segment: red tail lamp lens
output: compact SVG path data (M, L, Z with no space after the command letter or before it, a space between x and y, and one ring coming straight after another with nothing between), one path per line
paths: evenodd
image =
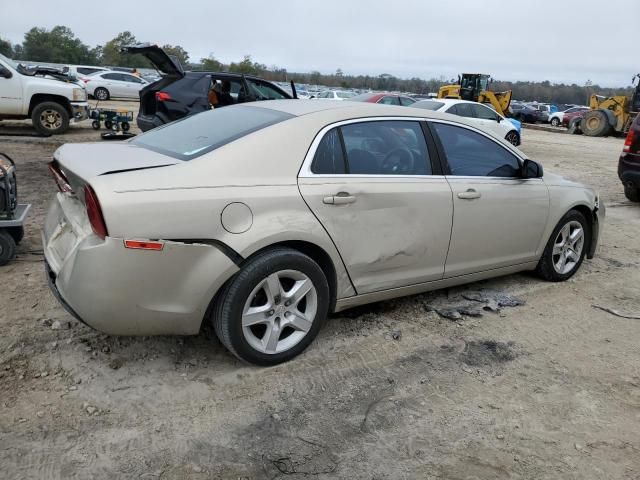
M86 209L93 232L103 240L108 234L107 229L102 212L100 204L94 190L87 184L84 188Z
M155 96L157 101L168 101L173 99L169 93L160 91L161 92L156 92Z

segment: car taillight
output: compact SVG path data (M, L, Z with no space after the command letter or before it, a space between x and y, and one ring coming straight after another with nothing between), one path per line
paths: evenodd
M172 98L170 94L166 92L160 91L161 92L156 92L155 96L157 101L167 101L172 100Z
M87 212L93 232L103 240L108 234L107 229L99 202L94 190L88 185L84 186L85 202Z
M73 191L66 177L59 167L59 166L55 161L50 163L49 164L49 169L54 179L59 190L64 193Z
M637 154L640 149L640 136L633 127L629 131L624 144L623 149L623 153L628 153Z

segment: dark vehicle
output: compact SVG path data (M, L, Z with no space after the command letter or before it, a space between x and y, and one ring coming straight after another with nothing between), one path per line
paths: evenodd
M143 44L134 46L124 47L122 52L143 55L164 75L161 79L140 90L140 104L137 125L143 132L186 116L219 107L246 102L279 99L289 99L293 97L272 83L253 76L222 72L184 71L179 61L169 55L156 45Z
M363 102L384 104L393 105L409 106L416 102L415 99L407 96L391 93L364 93L348 99L350 101L359 101Z
M539 121L544 121L543 114L540 110L531 106L527 105L522 105L522 108L516 109L514 110L513 117L523 123L535 123Z
M619 159L618 171L618 175L623 184L625 195L631 202L640 202L640 115L637 115L627 135L622 153Z
M581 109L583 110L579 110L572 112L565 113L562 118L562 126L569 127L574 119L582 119L586 113L590 111L590 109Z

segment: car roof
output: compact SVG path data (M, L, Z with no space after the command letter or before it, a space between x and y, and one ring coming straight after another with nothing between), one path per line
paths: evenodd
M323 117L323 122L329 123L353 118L382 116L387 117L415 117L448 120L478 128L475 124L466 120L462 117L408 106L391 105L363 102L356 102L347 100L340 102L324 102L312 99L308 100L299 99L297 100L272 100L265 102L253 102L246 104L238 104L232 108L254 107L265 108L286 113L295 117L318 115Z

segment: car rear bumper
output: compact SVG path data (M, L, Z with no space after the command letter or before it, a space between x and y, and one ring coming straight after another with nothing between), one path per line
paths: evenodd
M42 234L47 274L51 290L66 309L76 318L102 332L115 335L197 334L211 300L220 287L239 269L217 246L166 241L161 251L136 250L125 248L123 239L110 237L102 240L91 232L83 218L78 218L74 199L59 193L48 213Z
M619 178L624 185L640 188L640 155L630 154L624 154L619 158L618 173Z

